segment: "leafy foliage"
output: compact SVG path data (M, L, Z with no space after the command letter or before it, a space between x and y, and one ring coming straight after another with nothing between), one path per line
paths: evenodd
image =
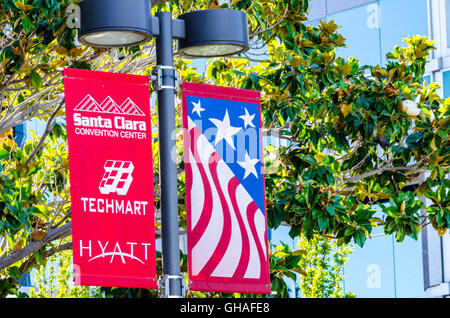
M297 274L306 275L306 273L300 266L301 261L307 253L305 250L301 250L291 251L288 245L282 242L281 245L273 247L273 251L270 257L271 279L272 289L276 292L274 297L282 297L284 298L288 296L289 289L286 283L286 279L297 281Z
M318 235L309 240L301 237L298 244L300 248L308 252L301 260L300 265L304 270L304 275L299 276L300 281L299 285L301 296L305 298L353 298L355 295L351 293L344 293L343 288L343 276L342 272L346 261L349 255L352 251L350 247L346 245L338 245L336 241L325 238Z
M74 286L73 281L71 281L72 256L70 251L65 251L48 258L48 266L42 267L33 274L35 283L36 281L37 288L31 288L29 298L85 298L102 297L103 293L99 287L81 286Z
M284 147L266 147L266 192L268 224L273 229L288 224L292 238L300 236L309 242L320 242L320 236L334 239L339 245L353 242L363 247L375 226L382 226L386 234L394 234L399 242L407 235L416 239L424 225L431 224L442 236L450 227L449 192L449 99L444 100L436 93L438 85L423 83L424 67L433 43L424 37L416 36L405 39L405 46L392 49L385 66L360 65L356 58L342 59L336 49L345 47L345 39L338 33L339 27L333 22L321 21L317 27L303 24L308 6L308 0L231 0L230 7L248 12L252 47L256 49L236 58L215 58L207 62L206 74L199 74L190 61L177 56L175 62L182 80L259 90L263 93L262 109L265 134L286 142ZM66 232L60 233L70 222L70 202L61 69L68 67L149 75L155 63L154 41L140 47L106 50L88 48L76 43L76 31L66 26L68 0L5 0L0 3L0 97L2 105L0 120L0 160L2 167L0 178L0 296L15 293L19 277L34 267L45 266L47 257L70 248ZM282 279L306 272L303 255L282 245L271 251L272 290L285 297L287 289ZM8 135L11 128L30 119L46 121L45 133L16 146ZM175 17L190 10L221 7L216 0L195 1L176 0L153 6L153 12L160 10L171 11ZM178 133L179 203L181 227L186 224L182 151L182 135ZM118 297L152 295L119 289L103 290ZM158 175L158 133L153 133L155 175ZM376 217L373 205L383 201L382 217ZM155 181L155 209L159 210L159 184ZM158 128L157 111L152 109L152 126ZM177 105L177 126L181 128L181 109ZM218 296L193 292L190 297L211 297ZM29 253L25 252L29 246L36 247ZM220 295L224 297L238 297L242 295ZM425 198L432 202L426 207Z

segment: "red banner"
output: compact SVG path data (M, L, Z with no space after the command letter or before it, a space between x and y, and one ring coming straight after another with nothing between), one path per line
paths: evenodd
M64 77L71 194L73 251L75 281L77 285L111 286L137 288L157 288L155 254L153 171L150 108L149 77L71 69L65 69Z

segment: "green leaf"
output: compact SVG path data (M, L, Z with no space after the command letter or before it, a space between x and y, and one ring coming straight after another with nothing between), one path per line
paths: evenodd
M0 160L3 159L8 158L10 154L11 153L7 150L3 148L0 148Z
M32 208L31 210L33 214L34 215L40 218L45 219L48 217L49 213L46 206L44 205L37 205L33 207Z
M191 291L196 297L201 298L205 298L207 297L204 293L196 291Z
M13 157L19 161L24 157L24 155L22 151L22 150L17 148L17 150L16 148L14 153L13 151Z
M312 155L307 155L302 158L302 159L313 165L317 165L317 161L315 159Z
M331 215L337 215L337 212L335 211L335 207L330 205L329 204L326 208L327 212Z
M70 66L70 68L82 69L91 70L91 65L85 61L81 60L79 61L74 61Z
M321 231L325 230L325 229L328 225L329 224L329 220L328 217L324 216L321 216L318 220L319 227Z
M262 89L259 83L259 75L255 73L251 73L250 75L249 73L249 76L252 82L255 89L260 90Z
M404 232L403 228L399 228L397 232L396 233L396 238L397 242L401 242L403 241L405 236L405 232Z
M21 274L19 267L15 266L8 268L8 276L9 276L15 280L15 281L19 281Z
M35 259L37 264L40 265L42 264L42 255L40 251L39 250L35 252L34 255Z
M285 258L290 255L290 254L284 251L279 251L275 253L274 252L274 256L278 258Z
M344 236L350 236L355 232L355 228L351 227L348 227L345 229Z
M22 25L27 32L31 30L35 27L31 20L28 16L25 16L22 20Z
M37 72L34 72L30 73L30 78L33 85L36 89L40 89L42 85L42 80L40 76Z
M300 236L301 230L301 226L297 226L299 225L295 226L292 226L289 232L289 236L292 238L294 238L298 236L299 234Z
M313 209L312 214L313 218L315 219L319 218L323 215L323 211L319 209Z
M353 237L355 242L356 243L361 247L363 247L365 242L366 238L365 234L363 230L359 230L357 231L356 231Z
M292 255L297 256L303 256L307 254L307 251L306 250L298 249L300 250L296 250L292 252Z

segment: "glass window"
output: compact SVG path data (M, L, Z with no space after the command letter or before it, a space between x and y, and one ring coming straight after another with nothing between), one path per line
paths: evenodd
M26 124L24 123L14 127L14 134L15 140L18 146L21 148L23 147L25 143L26 131Z
M444 98L446 98L450 97L450 71L444 71L443 74L443 86Z
M396 46L405 46L403 39L409 36L419 35L428 36L428 28L427 1L423 0L379 0L381 40L382 61L385 63L385 55L389 52Z
M373 2L377 2L379 0L349 0L341 1L331 0L327 0L327 6L326 8L328 13L332 13L341 11L363 5L369 3Z
M447 48L450 48L450 0L445 0L445 8L446 20L446 44Z
M24 287L28 287L32 286L31 283L30 274L26 273L24 273L20 278L18 283L19 287L20 285Z
M346 48L338 48L337 54L345 58L352 56L359 60L361 65L376 65L380 64L380 43L379 26L378 7L377 3L369 3L371 4L364 5L329 15L327 20L329 21L334 20L337 25L342 27L338 31L346 40Z
M421 234L417 241L407 236L402 242L396 242L394 235L384 235L384 228L380 226L373 229L372 234L372 238L367 240L363 248L354 245L354 252L350 255L349 260L345 266L344 270L345 292L349 292L353 293L358 297L368 298L391 297L425 297L424 289L422 247ZM383 215L378 205L373 207L378 211L374 216L382 219Z
M326 17L321 17L323 18L310 20L303 22L305 26L311 25L315 27L317 27L320 23L321 20L326 20Z
M44 134L46 127L46 121L37 119L33 119L29 121L28 121L26 125L26 140L32 140L32 137L31 130L34 131L35 135L37 136L41 136Z
M326 0L311 0L309 6L309 12L307 16L309 20L324 18L322 17L326 16L327 8Z
M404 241L399 243L395 242L394 243L395 275L396 297L403 298L408 298L425 297L423 273L423 268L422 247L421 236L420 234L417 241L409 237L405 237Z
M349 292L354 293L357 298L391 298L395 297L394 268L394 255L393 250L392 237L378 234L367 240L363 248L355 245L354 250L344 268L344 281L345 293Z
M442 236L442 251L443 263L444 281L450 282L450 230L449 232L448 230L446 234Z

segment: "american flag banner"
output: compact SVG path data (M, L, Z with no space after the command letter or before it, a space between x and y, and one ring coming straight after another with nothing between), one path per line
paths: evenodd
M260 93L256 91L220 87L194 83L183 83L182 92L186 194L189 289L199 291L232 292L270 294L270 278L268 252L267 218L266 218L261 127Z

